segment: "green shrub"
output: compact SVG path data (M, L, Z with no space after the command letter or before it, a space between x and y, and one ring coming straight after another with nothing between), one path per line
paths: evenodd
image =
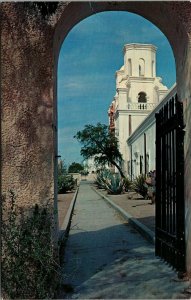
M58 288L60 279L59 278L60 271L57 263L54 258L55 256L52 238L51 239L52 225L52 215L49 207L40 207L36 204L27 215L22 208L16 206L14 193L12 191L8 200L4 197L2 200L3 219L1 231L2 239L2 262L1 266L2 278L2 292L4 298L13 299L46 299L54 298L56 289Z
M137 176L133 182L132 187L132 189L145 198L147 195L147 189L148 191L146 184L145 185L146 176L143 174L139 174L141 175Z
M76 183L72 175L69 175L65 174L63 175L59 175L58 178L58 192L59 194L63 193L67 193L65 192L69 191L73 190L76 184Z

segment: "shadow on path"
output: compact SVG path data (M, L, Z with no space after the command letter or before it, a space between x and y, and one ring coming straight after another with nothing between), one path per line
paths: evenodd
M63 283L65 288L61 293L59 299L117 299L135 299L139 298L146 299L163 299L176 298L176 295L181 292L188 283L176 281L176 273L163 262L154 256L154 247L149 243L126 222L124 222L114 210L106 204L104 200L92 190L87 182L83 182L80 187L77 199L69 236L65 253L63 269ZM66 293L66 290L71 291L71 293Z

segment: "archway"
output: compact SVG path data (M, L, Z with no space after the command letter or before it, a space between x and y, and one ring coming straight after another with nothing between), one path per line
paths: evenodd
M190 113L190 104L188 100L190 97L190 76L187 71L190 66L189 58L191 54L190 54L188 33L189 29L185 26L189 24L189 18L179 14L180 4L167 3L159 2L155 3L151 2L125 2L120 3L112 2L107 3L91 2L87 3L70 3L65 7L64 7L55 31L54 40L54 75L55 79L54 84L54 98L56 99L56 88L57 84L56 80L57 64L58 55L61 44L70 30L76 23L93 14L104 11L127 11L136 13L144 17L156 25L166 36L170 43L173 50L176 62L178 98L185 103L184 110L187 112L184 116L185 123L190 127L190 121L189 117ZM191 269L191 258L189 254L189 239L191 235L189 228L189 219L187 216L186 223L187 269L189 272ZM187 201L190 196L189 185L189 179L186 179L185 184L186 216L191 211L189 202ZM185 166L188 161L188 147L185 146ZM185 170L185 175L190 174L191 170L187 167ZM188 136L186 133L185 140L185 145L189 144L188 140ZM54 102L56 112L56 100ZM55 149L57 154L57 146L56 144Z

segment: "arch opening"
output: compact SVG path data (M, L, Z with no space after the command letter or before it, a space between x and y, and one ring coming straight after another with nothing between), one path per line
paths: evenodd
M145 74L145 63L144 59L140 58L139 61L139 76L144 76Z
M71 89L75 89L75 79L77 80L80 78L76 78L74 74L73 77L68 84L68 85L66 88L66 92L68 92L68 87L71 87ZM127 72L130 74L132 74L133 65L132 60L133 59L129 58L127 60L128 67L127 65ZM84 19L84 23L86 20L89 21L89 25L91 23L90 20L92 18L98 17L104 14L114 13L118 13L113 11L111 12L102 12L98 14L95 16L91 16L88 18ZM74 62L73 62L70 67L68 62L67 68L67 72L69 73L68 69L69 70L71 70L71 74L75 68L73 68L72 65L74 65L74 67L78 67L78 63L76 58L74 58ZM145 62L143 58L139 58L139 62L141 66L141 74L144 74L145 70ZM138 97L138 102L147 102L147 100L146 96L143 95L145 94L139 94ZM121 13L125 16L128 15L137 16L138 18L142 18L139 16L131 13L125 12L118 12ZM90 56L85 58L82 53L82 60L89 59L90 59ZM117 64L115 67L113 65L113 74L117 68ZM91 75L88 76L88 79L92 77L94 77L94 83L95 81L95 76ZM90 103L89 101L86 105L87 109L88 108ZM94 54L92 50L92 57L94 57ZM136 35L133 39L137 39ZM64 47L65 41L64 43L63 41L63 49ZM147 24L149 23L151 23L146 20ZM85 32L85 27L83 28L84 32ZM74 103L74 108L76 104L77 103ZM109 16L107 19L107 23L109 18ZM123 46L121 42L121 47L123 47ZM100 53L102 51L102 49L100 49ZM91 70L88 70L88 72L91 72ZM66 44L67 42L67 37L66 39ZM100 94L100 99L102 96ZM87 87L89 85L87 84L86 84ZM105 94L103 97L104 98L105 98ZM123 43L125 43L125 39L124 41ZM87 30L86 33L84 34L87 34ZM85 86L84 85L84 90L85 88ZM67 35L70 36L70 35L71 34ZM102 53L99 54L103 55L102 54ZM75 57L75 56L76 55L72 56ZM75 74L75 73L76 72L72 73ZM83 82L79 83L82 84L82 83ZM75 26L74 29L75 31ZM93 100L93 95L92 98ZM92 106L92 101L91 104Z
M141 103L147 103L147 94L144 92L139 92L138 95L138 102Z
M167 22L168 21L163 19L161 14L161 19L157 16L155 19L155 15L152 11L152 17L150 13L146 13L145 7L146 8L147 6L148 9L149 4L141 4L141 7L138 8L135 3L135 6L129 8L129 4L123 4L118 6L116 10L127 10L135 12L140 15L142 15L152 22L154 23L163 31L170 42L170 44L175 54L176 64L176 68L179 69L179 63L178 59L180 56L180 54L183 49L179 48L179 45L177 45L175 35L176 37L176 33L173 37L172 30L173 32L172 26L170 29L166 27ZM76 20L74 17L74 24L75 22L77 23L81 18L81 20L88 15L89 16L93 13L87 9L85 13L86 16L82 16L83 14L82 12L80 17L78 16ZM95 5L97 9L97 12L106 11L108 10L107 5L103 7L101 4L97 6ZM178 77L177 82L178 86L181 81L179 77ZM152 71L152 75L154 76L154 69L151 67ZM72 28L72 25L68 27ZM179 94L180 90L178 90ZM153 62L152 65L150 65L153 66Z

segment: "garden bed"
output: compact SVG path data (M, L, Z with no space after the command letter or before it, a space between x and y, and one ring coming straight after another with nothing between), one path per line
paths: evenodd
M146 200L141 196L135 192L126 192L125 194L115 195L109 195L106 191L102 189L98 189L102 194L106 196L132 216L147 227L154 232L155 232L155 204L151 205L151 200Z
M63 223L68 210L70 206L70 205L75 193L75 191L71 191L73 192L68 192L64 194L58 194L58 213L59 229L60 229Z

